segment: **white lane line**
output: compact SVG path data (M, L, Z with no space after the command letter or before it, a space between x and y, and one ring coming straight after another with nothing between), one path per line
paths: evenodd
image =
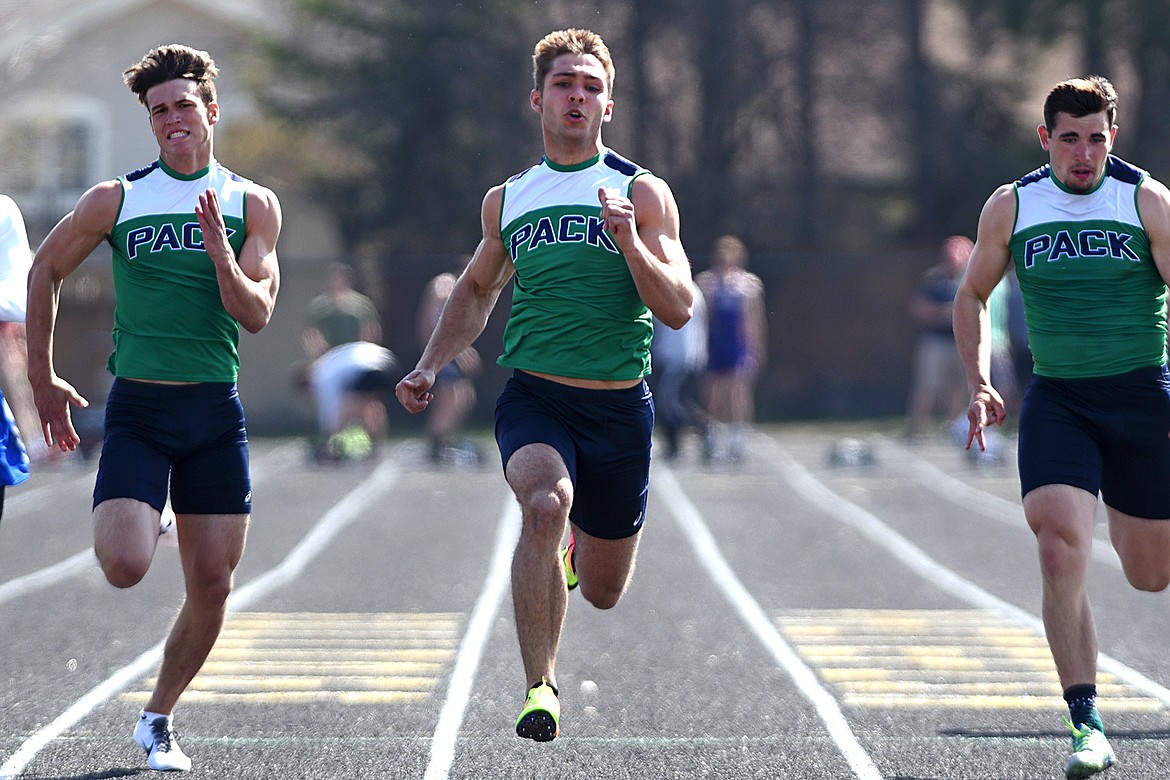
M458 734L464 717L481 657L510 581L510 566L521 525L521 515L519 506L510 493L498 525L496 543L486 581L476 603L467 631L461 644L449 684L447 693L431 743L430 759L423 780L446 780L453 761Z
M32 477L24 483L18 486L8 488L4 500L4 510L17 509L27 503L36 503L49 496L56 494L63 487L59 481L52 484L37 484L37 475L40 473L34 470ZM75 482L87 481L91 486L96 472L96 465L77 473L70 481Z
M656 464L654 473L659 496L665 500L676 521L688 538L699 561L751 630L793 680L799 690L813 705L833 740L856 776L862 780L881 780L882 775L858 740L832 694L821 685L815 674L800 658L748 591L726 561L697 508L689 500L670 469L662 464Z
M401 471L395 459L386 459L360 484L329 510L289 553L281 564L236 590L229 599L228 611L237 611L287 584L301 575L309 563L328 546L341 530L360 516L362 512L382 494L389 491L398 480Z
M95 567L97 563L92 548L87 548L66 559L28 574L20 576L0 584L0 604L50 586ZM291 461L294 454L302 446L298 443L290 443L278 446L256 464L252 474L253 484L261 481L277 470L284 471ZM21 495L25 503L40 497L40 492L34 493L30 491ZM40 491L50 490L50 486L44 486ZM93 473L88 473L92 480ZM12 502L7 502L11 507Z
M897 451L900 458L908 463L913 476L932 492L944 499L952 502L992 520L1025 532L1031 537L1021 502L1009 501L971 486L954 477L905 447L883 436L877 436L877 441ZM1094 544L1091 550L1092 558L1121 572L1122 568L1119 557L1111 545L1107 542L1103 544Z
M274 472L285 473L291 464L304 457L304 442L297 440L291 440L276 446L256 462L251 464L251 478L253 482L264 481Z
M92 548L88 548L60 562L0 584L0 604L52 585L97 565Z
M238 611L299 576L311 560L321 552L343 528L359 517L364 510L393 486L401 473L396 463L388 458L370 476L330 509L292 550L281 564L236 590L229 599L228 611ZM30 736L0 768L0 780L14 780L42 749L103 703L114 696L138 678L152 670L162 657L165 640L145 652L84 695L53 721Z
M961 600L980 608L995 611L1014 623L1029 628L1041 636L1045 635L1041 619L1001 599L943 566L874 515L831 490L794 459L780 443L766 436L758 436L752 442L769 450L782 476L805 500L858 531L876 545L883 548L925 580ZM1103 653L1098 654L1098 667L1170 707L1170 690L1134 669Z

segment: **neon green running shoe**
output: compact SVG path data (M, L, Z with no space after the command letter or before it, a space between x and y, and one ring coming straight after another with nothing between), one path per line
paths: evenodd
M572 591L578 586L579 580L574 567L575 539L572 531L570 531L569 542L568 546L561 551L561 556L568 590Z
M1106 770L1115 763L1115 755L1104 733L1097 729L1083 724L1077 727L1066 717L1064 721L1071 731L1073 752L1066 765L1066 780L1081 780Z
M373 449L373 443L369 435L361 426L353 425L334 435L337 441L336 445L341 458L349 460L364 460L371 456Z
M559 726L560 704L557 690L543 678L528 690L525 705L516 722L516 732L518 736L540 742L549 742L559 735Z

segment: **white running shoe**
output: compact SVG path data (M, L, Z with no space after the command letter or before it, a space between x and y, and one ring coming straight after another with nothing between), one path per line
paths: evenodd
M164 771L190 771L192 763L189 757L184 754L178 743L178 736L173 729L171 717L159 716L149 720L145 712L140 712L140 716L133 735L136 744L148 754L148 765L150 769Z
M174 533L176 529L175 525L176 521L176 516L168 500L160 514L159 535L161 536Z

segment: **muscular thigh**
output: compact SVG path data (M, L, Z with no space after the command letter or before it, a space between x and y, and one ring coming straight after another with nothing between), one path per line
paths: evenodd
M234 570L242 558L250 517L246 515L184 515L177 515L181 559L189 584L200 582L209 583L220 581Z
M590 580L605 582L620 589L629 579L632 572L640 538L640 533L618 539L605 539L591 536L574 523L574 530L576 543L575 554L575 564L578 572Z
M1021 414L1019 465L1023 493L1045 484L1068 484L1102 496L1106 504L1123 514L1144 518L1170 518L1170 387L1163 368L1144 369L1117 377L1083 380L1053 380L1036 377L1027 390Z
M649 483L650 454L653 413L650 408L610 410L612 417L589 436L579 461L575 500L569 518L593 536L608 540L624 539L638 533L645 518Z
M1030 386L1022 404L1018 448L1018 467L1021 485L1021 495L1025 496L1038 488L1050 485L1067 485L1081 489L1096 497L1100 492L1103 462L1103 453L1084 414L1066 397L1058 383L1038 378Z
M1131 584L1141 590L1156 592L1164 590L1170 582L1170 520L1137 518L1109 508L1109 527L1111 541L1121 561L1124 573Z
M242 407L233 385L223 384L168 386L117 380L107 405L105 436L94 496L95 506L110 498L133 498L161 511L169 491L176 514L249 514L251 507L247 441Z
M506 475L514 477L508 462L533 444L544 444L558 451L574 490L570 518L587 533L600 539L619 539L636 534L644 519L649 473L650 443L653 424L653 405L645 383L625 390L591 390L569 387L518 372L502 393L496 408L496 434Z
M251 488L248 443L243 428L230 428L207 446L176 462L173 468L171 489L172 503L176 514L227 515L248 515L251 511Z
M134 499L160 512L165 505L169 486L170 458L164 447L160 446L160 422L167 414L165 400L157 397L139 383L126 383L119 380L114 385L106 404L103 442L95 484L93 504L95 508L112 499Z
M512 482L513 474L522 469L526 474L536 468L546 471L540 463L518 462L512 467L512 459L522 452L527 460L541 454L541 448L532 449L529 445L546 445L559 455L568 477L576 483L576 450L571 434L546 397L542 397L538 387L525 376L519 375L508 382L497 401L495 412L495 435L506 477Z
M1106 504L1124 514L1138 518L1157 519L1170 518L1170 403L1170 390L1165 382L1135 382L1124 386L1115 393L1117 407L1103 424L1104 469L1102 483L1102 497Z
M184 414L191 422L178 440L180 444L172 454L171 501L176 514L205 515L248 515L251 511L251 490L248 443L243 410L239 397L233 389L226 392L210 392L191 399Z

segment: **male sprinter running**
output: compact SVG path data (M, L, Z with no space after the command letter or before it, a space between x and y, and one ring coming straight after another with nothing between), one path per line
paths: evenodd
M680 241L678 208L666 183L602 145L601 127L612 115L613 63L603 40L591 31L571 29L550 33L536 45L530 106L541 118L545 154L543 161L488 191L482 206L482 239L468 267L461 273L419 363L396 387L399 400L411 413L423 410L430 401L436 374L472 344L482 331L504 285L516 276L500 364L515 370L496 404L496 434L506 478L522 508L523 526L513 559L512 588L517 631L529 692L516 726L517 735L538 741L551 741L560 731L555 665L567 602L567 574L577 577L585 598L600 609L613 608L630 582L648 493L653 404L644 378L649 372L653 314L670 327L679 328L691 317L693 295L689 262ZM560 542L571 523L574 553L561 557Z
M139 582L150 566L159 534L160 514L169 493L176 519L187 596L168 638L156 687L140 716L133 738L147 753L151 770L188 770L192 764L175 739L170 716L178 698L201 667L220 633L235 568L243 553L251 506L247 434L237 389L239 326L256 333L270 321L278 290L277 241L281 226L280 204L273 193L225 169L212 156L213 129L221 116L214 83L218 70L208 53L177 44L155 48L124 73L125 82L146 107L160 157L141 170L93 186L54 228L36 254L30 274L27 322L29 373L46 443L71 451L80 443L68 407L88 405L72 386L56 374L53 362L53 336L60 284L104 240L112 246L116 302L113 351L107 364L115 379L106 405L105 434L94 494L95 551L108 582L123 589Z
M1170 380L1167 370L1167 281L1170 277L1170 191L1148 174L1111 154L1116 134L1117 95L1107 79L1095 76L1061 82L1048 93L1038 134L1049 163L991 195L980 216L977 241L954 303L955 335L972 393L967 444L984 445L984 429L1005 419L1004 401L991 384L989 296L1013 262L1023 296L1034 373L1021 408L1018 463L1025 516L1037 539L1043 585L1043 621L1068 709L1073 745L1065 776L1077 780L1106 770L1115 759L1096 705L1097 637L1085 583L1099 493L1106 505L1111 539L1130 584L1142 591L1163 591L1170 582Z

